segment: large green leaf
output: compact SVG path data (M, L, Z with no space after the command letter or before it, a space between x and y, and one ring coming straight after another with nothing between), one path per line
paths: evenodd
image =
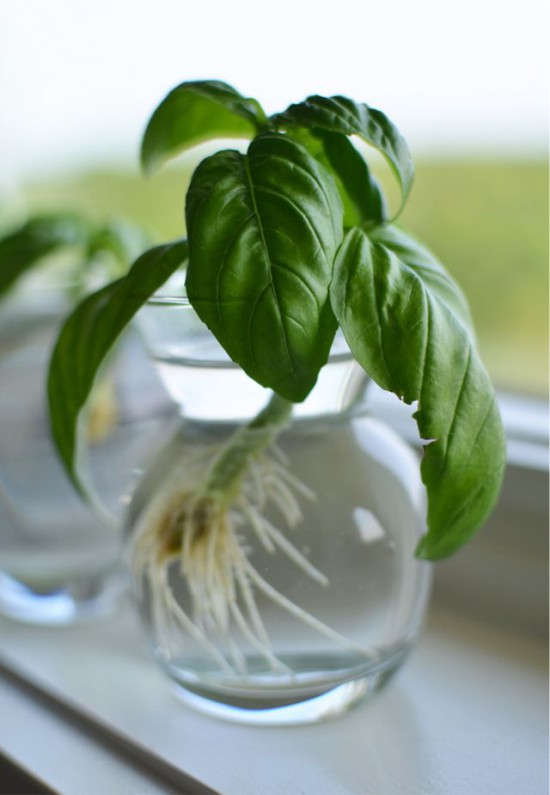
M505 461L505 443L501 421L490 380L479 358L464 310L464 301L458 289L430 254L395 229L380 233L376 242L359 229L348 232L338 254L331 292L334 310L353 354L361 365L381 387L394 393L408 403L419 401L415 417L421 438L426 441L421 469L428 496L428 532L420 542L416 555L429 559L445 558L460 547L485 521L498 497Z
M77 428L79 415L90 393L96 374L109 351L136 313L152 295L186 259L188 250L186 240L150 249L139 257L127 274L85 298L64 322L51 357L48 380L48 397L52 434L62 461L72 482L81 494L86 495L90 488L77 467Z
M188 192L186 212L189 243L189 261L186 286L191 303L228 353L253 379L292 401L302 401L314 385L319 369L326 362L337 325L328 299L334 256L342 238L342 207L333 179L306 149L287 136L273 133L258 136L251 144L246 155L227 150L204 160L195 172Z
M46 257L58 251L77 246L85 246L89 238L91 228L89 223L79 215L66 213L37 216L30 219L0 239L0 296L7 292L26 272L37 265Z
M170 92L156 109L150 119L144 134L141 150L142 168L148 173L159 167L167 160L205 141L232 138L251 139L267 122L265 114L256 100L244 97L228 84L220 81L205 80L182 83Z
M398 179L402 193L402 207L412 184L414 170L408 146L396 127L384 113L363 103L357 103L343 96L323 97L314 95L299 103L290 105L285 112L271 116L271 121L275 126L285 129L298 125L316 132L323 132L343 134L348 136L355 135L378 150L386 159Z

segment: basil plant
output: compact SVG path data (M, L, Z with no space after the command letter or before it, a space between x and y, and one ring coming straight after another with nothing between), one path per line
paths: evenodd
M375 382L408 404L418 403L414 416L424 445L420 471L428 495L427 532L416 549L418 558L441 559L456 551L485 522L497 499L505 463L504 435L492 385L478 353L467 303L459 288L435 257L395 223L381 188L352 139L357 138L383 155L400 186L400 210L409 196L414 170L406 142L385 113L341 96L313 96L269 117L258 103L220 81L185 82L173 89L155 110L144 133L141 155L144 172L151 173L171 158L204 142L232 138L250 141L245 152L225 148L203 159L194 171L185 199L187 238L146 250L125 275L85 298L64 323L52 357L48 388L53 435L65 468L83 496L88 490L77 464L78 419L104 357L135 314L177 269L185 268L187 299L229 355L254 381L273 391L273 399L248 426L240 429L209 470L187 509L182 508L181 531L201 536L205 521L228 511L242 481L250 456L267 448L288 421L294 404L306 399L328 357L338 327L342 330L353 356ZM173 534L164 545L172 550L183 542Z

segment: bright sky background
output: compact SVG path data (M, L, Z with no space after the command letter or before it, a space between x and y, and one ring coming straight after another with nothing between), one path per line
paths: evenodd
M29 174L59 172L74 167L120 159L136 167L140 135L150 112L169 90L183 80L210 77L226 80L245 94L258 97L268 112L278 110L310 93L341 93L384 110L401 128L415 155L473 151L485 154L548 155L548 10L546 0L454 0L377 0L316 0L196 0L0 0L0 184L16 183Z

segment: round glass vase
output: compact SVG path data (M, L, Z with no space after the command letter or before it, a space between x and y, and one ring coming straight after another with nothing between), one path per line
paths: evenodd
M429 565L414 558L415 547L424 530L425 498L416 455L396 434L369 413L369 380L353 360L342 339L337 337L329 360L305 403L295 405L285 427L262 449L249 449L237 488L212 511L197 501L209 474L248 422L269 403L271 393L254 383L231 361L185 301L167 298L152 301L141 314L145 337L162 379L181 409L182 419L139 483L127 512L126 549L137 604L157 659L170 678L179 696L192 706L222 718L271 725L313 722L342 712L366 696L375 692L402 663L418 636L427 605L431 576Z

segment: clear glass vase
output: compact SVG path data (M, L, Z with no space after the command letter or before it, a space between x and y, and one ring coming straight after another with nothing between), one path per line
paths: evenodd
M45 382L50 350L63 317L69 311L68 291L55 280L43 279L3 299L0 316L0 614L22 622L44 625L58 625L102 617L117 607L126 585L126 575L121 562L121 534L96 517L77 495L61 465L51 440L45 395ZM86 425L90 448L90 463L100 498L114 515L121 517L124 499L136 477L131 470L138 466L150 444L151 424L171 405L157 380L143 401L143 378L149 385L154 368L135 340L128 340L103 378Z
M304 403L295 406L289 422L268 449L251 457L239 488L220 522L205 516L199 540L176 538L167 527L177 527L187 501L239 428L264 407L271 396L234 365L184 301L160 298L145 309L142 318L150 350L167 388L183 413L171 440L156 457L135 492L127 516L127 556L133 575L135 597L156 657L186 703L223 718L266 724L307 723L337 714L378 689L401 664L417 638L426 609L430 583L430 566L414 558L415 546L424 530L425 500L416 454L386 426L369 414L368 381L339 337L314 389Z

